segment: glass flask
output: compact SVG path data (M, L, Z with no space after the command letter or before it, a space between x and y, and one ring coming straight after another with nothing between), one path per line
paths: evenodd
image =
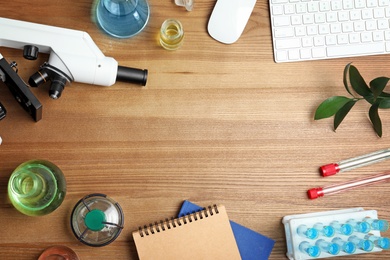
M11 202L16 209L22 213L31 216L39 216L49 214L60 206L64 199L66 194L66 180L61 170L51 162L43 160L32 160L21 164L12 172L8 185L8 195Z
M99 26L107 33L112 36L119 38L128 38L133 36L137 34L143 30L148 22L150 14L150 8L147 0L99 0L96 9L96 19Z

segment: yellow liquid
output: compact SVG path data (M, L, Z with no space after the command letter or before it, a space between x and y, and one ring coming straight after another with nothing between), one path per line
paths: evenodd
M33 160L24 163L17 167L10 178L8 186L8 195L11 202L16 209L22 213L27 215L34 216L45 215L55 210L62 202L66 193L66 181L60 169L50 162L41 160Z
M181 45L184 37L184 34L180 22L173 20L166 20L163 24L161 28L160 35L160 44L166 49L170 50L174 50L178 49Z

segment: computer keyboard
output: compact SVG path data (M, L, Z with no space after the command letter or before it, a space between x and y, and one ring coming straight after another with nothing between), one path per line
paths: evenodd
M312 60L347 57L368 55L385 54L390 52L390 0L269 0L274 54L274 58L276 62L289 62L307 60Z

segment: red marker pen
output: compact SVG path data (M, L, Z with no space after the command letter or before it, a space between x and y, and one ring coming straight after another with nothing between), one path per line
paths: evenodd
M325 177L333 175L339 172L343 172L346 171L371 164L390 158L390 149L385 149L383 150L382 150L371 153L353 158L344 160L339 162L335 163L328 164L320 167L320 171L322 176Z
M345 191L359 187L365 186L377 183L385 182L390 181L390 172L387 173L374 175L372 175L367 177L351 180L349 181L317 188L313 188L307 191L308 196L310 199L314 199L327 195L331 195L336 193Z

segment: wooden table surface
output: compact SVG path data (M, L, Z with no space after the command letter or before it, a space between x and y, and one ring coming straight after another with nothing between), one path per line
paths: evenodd
M390 76L388 55L278 64L273 60L268 1L259 0L241 38L233 45L225 45L214 40L207 34L207 23L216 1L196 0L193 11L189 12L170 1L150 0L151 17L144 31L131 39L114 39L102 33L95 24L92 13L93 1L37 1L16 0L0 5L0 16L9 18L86 31L106 56L115 58L122 66L149 69L147 87L118 82L109 88L72 82L66 87L61 98L57 100L49 99L48 84L32 90L43 105L43 119L36 123L20 107L4 84L0 84L0 101L8 109L7 117L0 122L0 135L3 140L0 150L0 218L2 225L0 240L0 259L36 259L45 248L54 245L65 245L72 248L82 259L138 259L131 232L139 226L177 214L183 200L187 199L204 206L216 203L225 205L230 219L275 240L276 244L269 259L287 259L285 234L281 220L287 215L359 207L377 211L380 218L390 220L389 198L390 184L384 183L310 201L306 195L307 189L390 170L390 160L326 178L320 177L318 169L321 165L342 160L388 147L390 143L390 111L380 111L383 124L383 138L376 137L368 118L368 104L361 102L356 105L335 133L332 128L333 119L314 121L315 108L326 98L336 95L346 95L342 80L343 68L351 61L368 81L375 77ZM21 163L33 159L43 159L51 161L61 168L67 179L67 193L63 204L51 214L41 217L28 217L15 210L7 198L7 184L12 171ZM86 195L97 192L106 194L122 206L125 216L125 227L118 239L108 246L94 249L82 244L73 236L69 223L71 211L79 199ZM157 44L158 31L163 21L169 17L181 20L185 33L184 45L178 51L167 51ZM19 75L26 81L49 56L42 54L36 62L23 59L21 50L0 47L0 53L8 60L18 62ZM389 252L346 257L341 259L389 259ZM382 236L390 236L388 231Z

